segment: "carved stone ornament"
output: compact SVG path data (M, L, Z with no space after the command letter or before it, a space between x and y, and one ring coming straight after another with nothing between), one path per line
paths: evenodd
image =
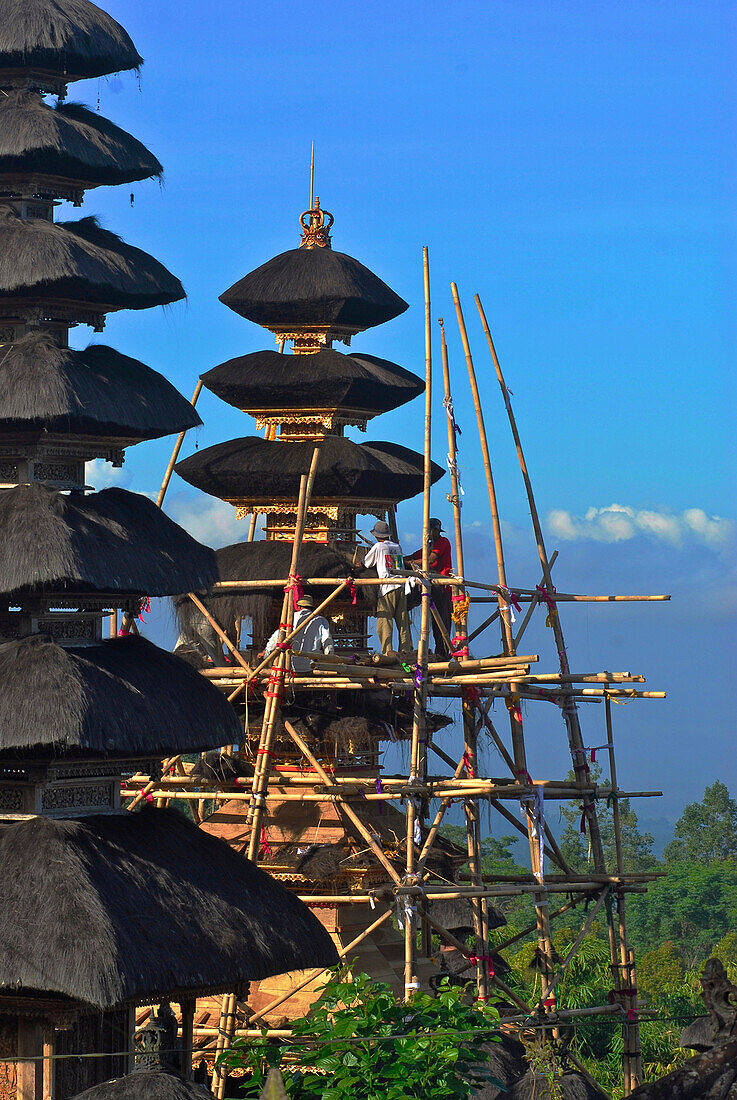
M321 209L319 197L315 197L313 208L302 213L299 220L302 232L300 247L305 248L331 248L330 231L335 219L332 214Z
M701 979L702 991L701 995L712 1022L715 1044L728 1041L737 1035L737 987L729 979L721 960L711 957L706 963Z

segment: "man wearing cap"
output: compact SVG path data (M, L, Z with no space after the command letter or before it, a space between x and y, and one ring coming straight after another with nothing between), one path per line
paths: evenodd
M380 584L377 602L376 619L377 631L383 654L392 653L393 624L396 623L398 635L398 651L409 652L413 650L407 603L403 579L391 584ZM378 520L371 531L377 540L365 556L363 564L367 568L375 567L379 578L386 578L392 575L393 570L403 568L404 564L401 546L390 538L389 525L384 521Z
M335 650L328 620L320 614L310 620L301 632L296 635L291 642L292 648L306 652L332 654ZM310 596L303 596L298 600L292 628L297 629L300 623L311 614L315 607L315 600ZM308 658L292 653L292 670L298 673L312 672L312 665ZM264 655L271 653L276 647L279 635L278 628L271 636L264 651Z
M440 519L430 518L429 523L428 548L428 566L430 570L443 576L452 576L452 567L451 548L449 540L444 536ZM445 585L432 585L432 602L449 638L451 637L451 625L452 599L450 587ZM449 657L446 642L434 616L432 616L432 625L435 655L443 661ZM411 560L418 565L422 565L422 549L412 555Z

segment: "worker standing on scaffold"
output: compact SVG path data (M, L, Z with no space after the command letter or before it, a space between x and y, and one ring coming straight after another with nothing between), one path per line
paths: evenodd
M451 545L448 539L444 536L440 519L430 518L429 523L428 546L429 550L428 563L430 571L446 576L452 575ZM432 585L432 600L437 614L445 630L447 637L451 636L452 599L450 585ZM432 615L432 625L435 656L441 660L447 660L450 655L442 631ZM410 559L414 564L422 566L422 549L413 554Z
M398 648L400 652L411 653L413 649L406 595L403 578L392 584L388 583L379 586L376 615L376 627L383 654L392 653L393 624L396 623L398 634ZM367 568L375 567L379 578L391 577L393 570L404 568L403 552L399 543L391 540L389 525L384 521L378 520L370 532L377 540L365 556L363 564Z

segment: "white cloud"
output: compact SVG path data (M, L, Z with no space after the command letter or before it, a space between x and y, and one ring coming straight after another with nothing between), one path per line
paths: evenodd
M96 459L85 464L85 479L87 484L93 486L97 491L111 487L127 488L130 484L132 479L132 472L124 467L115 467L110 463L102 459Z
M589 508L583 516L577 516L566 510L558 509L551 511L547 518L548 526L552 534L562 540L591 540L609 543L628 541L642 535L676 546L688 540L716 549L723 549L734 541L736 526L734 520L708 515L700 508L690 508L681 513L665 511L642 510L614 503L604 508Z
M233 506L215 498L203 497L191 500L176 497L166 502L165 509L172 519L183 527L196 539L205 544L216 548L247 539L250 524L250 517L244 520L236 520L236 511Z

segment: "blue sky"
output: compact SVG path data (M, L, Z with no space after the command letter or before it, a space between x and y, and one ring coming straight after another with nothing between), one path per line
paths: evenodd
M355 339L353 346L423 371L422 244L430 246L434 317L445 316L462 450L468 556L476 572L486 574L489 558L488 508L472 409L449 291L451 278L459 284L479 375L505 532L510 583L538 582L527 508L506 419L472 301L480 292L514 400L550 548L558 548L560 590L673 592L670 605L564 609L575 669L619 668L643 673L669 700L616 708L624 785L666 790L666 799L641 805L643 816L674 816L718 774L735 790L731 692L735 651L734 347L735 343L735 7L726 3L455 3L239 3L217 0L203 6L111 0L107 9L127 27L146 62L139 81L131 74L78 85L70 91L148 143L165 166L165 181L124 188L91 192L83 210L166 262L185 284L189 301L170 309L112 315L103 339L162 371L189 395L199 373L234 355L273 345L272 337L221 306L217 295L252 268L298 242L297 217L307 204L310 141L317 143L316 191L335 216L334 245L367 263L412 305L405 316ZM231 513L174 480L168 502L171 513L204 540L220 545L242 535ZM206 423L184 450L253 431L245 417L206 394L199 409ZM530 716L532 774L563 770L564 745L560 723ZM166 440L130 452L123 479L142 492L156 489L171 448ZM422 401L370 424L368 437L394 439L422 448ZM419 531L418 501L402 506L399 525L410 543ZM541 622L531 635L551 670L555 653ZM444 462L445 427L437 394L434 457ZM602 743L600 708L589 707L590 743ZM432 510L451 519L439 485Z

